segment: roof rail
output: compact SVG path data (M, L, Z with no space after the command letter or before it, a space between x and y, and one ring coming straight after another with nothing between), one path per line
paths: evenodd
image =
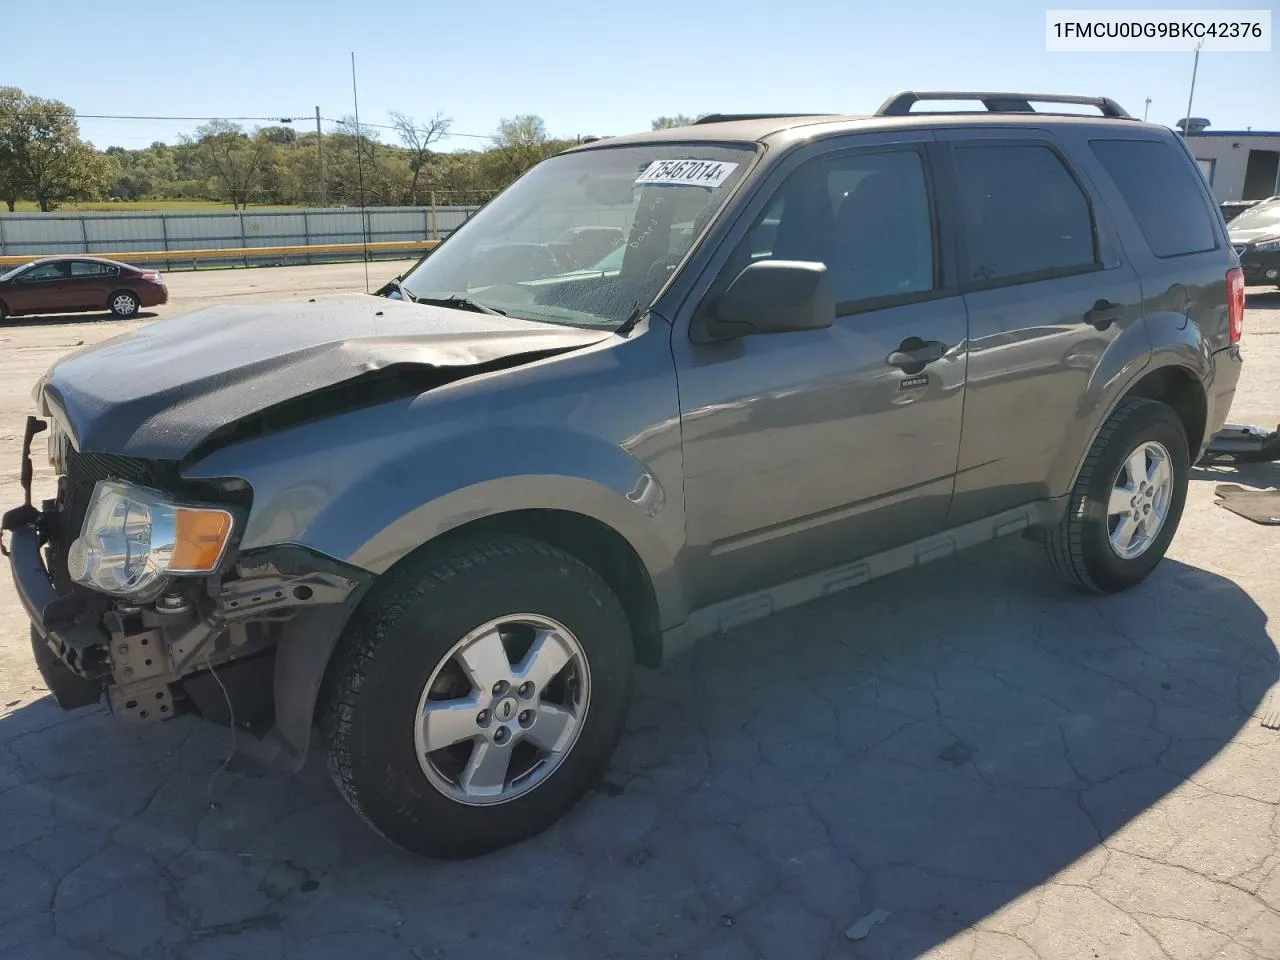
M989 113L1037 113L1030 102L1059 103L1092 106L1098 108L1104 117L1131 119L1130 115L1114 100L1108 97L1094 97L1069 95L995 92L947 91L903 91L892 96L884 102L876 112L875 116L904 116L912 113L912 106L919 102L945 100L979 100Z
M725 122L764 119L779 119L814 116L835 116L835 114L816 113L764 113L742 114L728 114L712 113L694 120L695 125Z

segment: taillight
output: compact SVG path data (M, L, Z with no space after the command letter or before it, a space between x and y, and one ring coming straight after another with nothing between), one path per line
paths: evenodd
M1243 270L1239 267L1234 267L1226 273L1229 331L1229 343L1234 344L1239 342L1242 337L1245 307L1245 283Z

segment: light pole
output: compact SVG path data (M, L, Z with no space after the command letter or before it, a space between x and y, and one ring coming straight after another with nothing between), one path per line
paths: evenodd
M1147 122L1149 107L1152 102L1152 98L1147 97L1144 102L1144 108L1143 121Z
M1200 50L1204 43L1203 39L1195 46L1195 55L1193 65L1193 71L1190 88L1188 102L1183 131L1184 137L1190 134L1191 111L1194 94L1194 90L1198 68L1198 62Z
M319 169L320 203L321 207L327 207L326 184L322 143L322 134L320 110L318 104L315 109L315 113L317 140L317 150Z

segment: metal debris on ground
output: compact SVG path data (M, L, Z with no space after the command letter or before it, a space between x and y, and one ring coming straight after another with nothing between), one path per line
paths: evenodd
M1267 697L1256 714L1263 727L1274 730L1280 730L1280 690L1273 690Z
M891 913L881 908L877 908L854 922L846 931L846 937L851 940L862 940L870 933L872 929L890 917Z
M1253 522L1265 525L1280 525L1280 489L1252 490L1235 485L1227 484L1217 486L1214 491L1217 498L1216 504Z

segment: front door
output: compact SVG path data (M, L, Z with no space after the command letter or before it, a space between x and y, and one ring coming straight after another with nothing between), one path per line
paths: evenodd
M17 278L5 295L12 312L53 312L68 307L68 266L66 261L50 261L33 266Z
M824 261L834 282L838 303L836 323L829 329L749 337L699 346L680 329L673 338L682 413L690 603L701 606L932 534L941 528L951 498L961 426L966 364L966 315L963 301L943 279L926 141L823 153L800 164L769 194L702 302L710 301L753 259Z

